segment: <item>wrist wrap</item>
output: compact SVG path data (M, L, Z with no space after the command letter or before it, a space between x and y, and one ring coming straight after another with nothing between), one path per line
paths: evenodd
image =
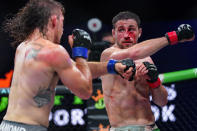
M154 88L158 88L160 86L161 82L159 78L158 77L157 81L156 81L152 83L147 81L147 82L149 86L149 87Z
M76 47L72 48L72 57L74 58L78 57L82 57L86 59L88 58L88 49L83 47Z
M176 31L172 31L172 32L165 33L167 34L165 35L168 40L169 44L172 45L179 43L178 42L178 37Z
M117 74L117 72L115 70L115 65L117 62L117 60L110 59L107 65L107 67L108 73L113 74Z

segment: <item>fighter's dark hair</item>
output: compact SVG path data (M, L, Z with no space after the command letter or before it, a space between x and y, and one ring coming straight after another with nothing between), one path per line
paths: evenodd
M112 22L113 28L115 28L115 23L116 25L117 21L121 20L134 19L137 23L138 27L142 26L141 25L141 21L138 15L132 12L128 11L121 11L123 12L119 12L116 16L113 17Z
M63 5L60 3L56 1L52 0L30 0L23 8L19 10L20 11L11 18L8 18L4 21L3 26L3 30L9 34L10 36L14 38L16 44L17 43L18 44L27 39L30 34L37 28L39 29L39 30L44 36L47 30L47 28L46 27L48 23L50 17L55 14L59 15L61 13L58 13L59 10L64 14L65 11Z

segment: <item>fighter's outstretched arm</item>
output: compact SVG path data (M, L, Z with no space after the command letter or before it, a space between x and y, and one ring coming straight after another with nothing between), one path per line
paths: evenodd
M126 79L128 79L129 80L131 75L135 72L132 71L133 68L135 68L135 65L132 59L124 59L119 61L115 60L111 60L113 59L110 60L106 62L88 62L88 65L89 67L93 78L95 78L99 77L103 75L110 74L116 74L120 75Z
M165 37L163 37L147 40L137 44L127 49L123 49L119 51L115 52L111 55L111 58L117 59L121 59L128 58L128 57L134 60L144 58L148 56L150 56L158 51L164 47L168 45L173 45L179 42L181 43L183 42L190 41L194 40L195 36L194 32L193 31L191 26L187 24L181 24L176 31L169 32L165 34Z
M90 69L92 76L92 78L96 78L106 74L108 73L107 66L108 62L88 62L88 65Z
M135 60L144 58L151 55L155 53L161 49L169 44L167 39L164 37L160 37L162 38L157 38L144 41L133 46L127 49L123 49L119 51L115 52L111 55L111 58L116 59L121 59L128 58L128 57L133 59Z

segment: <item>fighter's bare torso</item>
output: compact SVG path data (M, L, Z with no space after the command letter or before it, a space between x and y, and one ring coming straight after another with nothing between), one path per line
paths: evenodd
M130 82L121 78L120 76L114 75L106 75L102 77L102 86L104 95L104 99L110 123L112 127L118 127L128 125L146 125L154 123L154 117L150 107L150 103L149 98L150 90L147 84L145 79L136 75L133 81ZM103 52L107 54L104 56L110 56L110 54L120 49L116 48L112 47L112 48L105 52ZM148 58L144 58L146 59L142 59L135 61L136 63L140 62L147 61L150 59ZM110 57L106 57L101 59L103 60L104 61L111 58Z
M58 45L53 44L45 39L39 39L34 41L24 42L19 45L16 52L15 61L15 66L14 68L15 72L13 75L13 79L10 92L9 99L9 105L6 114L4 118L6 120L15 121L28 124L37 125L48 126L48 119L49 114L54 102L55 88L59 78L53 69L48 65L47 61L52 61L55 56L49 56L51 49L57 48Z

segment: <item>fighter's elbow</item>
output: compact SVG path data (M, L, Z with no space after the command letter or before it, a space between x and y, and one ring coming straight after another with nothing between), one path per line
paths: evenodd
M92 96L92 92L88 92L84 97L83 99L87 100L88 99Z
M92 91L93 92L91 88L93 87L89 87L89 86L85 88L87 89L82 92L84 93L80 93L80 98L85 100L89 99L92 95Z
M89 94L85 95L82 96L81 94L80 98L84 100L87 100L92 96Z
M167 105L168 101L167 99L163 99L162 101L157 102L155 101L154 103L159 106L161 107L165 107L163 106Z
M166 104L167 106L168 100L165 101L163 101L160 105L160 107L164 107Z
M91 95L87 95L83 97L80 99L87 100L89 99Z

